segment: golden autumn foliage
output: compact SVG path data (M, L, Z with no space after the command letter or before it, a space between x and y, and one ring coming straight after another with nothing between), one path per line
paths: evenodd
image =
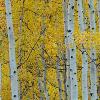
M38 71L39 69L42 77L43 75L43 70L41 58L41 45L42 41L44 41L45 47L45 57L47 65L47 86L50 97L50 100L59 100L59 94L57 78L55 67L56 65L56 58L58 54L57 55L58 44L60 44L60 50L61 60L62 58L64 51L65 53L64 34L64 18L63 11L62 0L11 0L12 4L12 13L13 19L14 33L16 44L16 59L18 67L18 75L20 83L19 86L20 91L21 89L22 96L22 100L39 100L40 92L39 94L38 83ZM9 63L8 48L8 40L6 27L5 8L4 0L0 0L0 46L0 60L2 63L2 100L11 100L10 75ZM75 28L75 32L73 33L74 39L75 42L78 48L77 51L77 64L78 72L77 70L78 78L79 99L80 100L82 100L82 93L81 88L82 90L81 81L81 62L82 64L81 58L81 54L80 50L81 48L81 44L84 44L84 46L87 50L87 53L90 54L90 47L93 46L96 48L97 52L97 59L98 57L97 64L99 64L100 62L100 32L96 31L98 32L93 33L87 28L86 32L81 33L79 29L78 20L77 6L76 8L75 6L75 18L74 16L75 21L74 24ZM45 38L41 35L44 30L42 30L42 26L44 22L46 29L45 30ZM19 47L21 50L21 65L19 65ZM87 18L87 22L89 22L89 11L85 11L85 15L88 19ZM84 7L88 8L88 0L85 0ZM42 17L44 14L45 18L45 19L43 23ZM21 25L20 21L22 16L22 26L19 25ZM95 7L96 9L97 2L95 2ZM62 84L62 89L64 90L64 86ZM61 61L60 64L63 65L63 62ZM96 16L96 21L98 18L98 16ZM90 79L90 77L88 74L88 79ZM90 82L88 82L89 87L90 86ZM63 74L62 77L62 83L63 81ZM99 77L100 74L98 73L97 73ZM49 1L45 3L44 1ZM98 29L98 25L97 26L97 31ZM63 97L64 95L64 91L63 92ZM60 67L63 68L63 66ZM97 23L98 24L98 20Z

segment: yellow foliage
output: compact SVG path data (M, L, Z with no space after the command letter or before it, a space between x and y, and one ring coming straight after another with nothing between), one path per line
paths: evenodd
M54 100L52 99L58 100L59 96L58 85L56 76L56 71L55 69L57 53L58 45L56 44L60 43L60 51L63 55L64 52L66 47L64 43L64 18L63 13L62 0L50 0L50 2L46 4L45 5L44 0L25 0L24 4L23 5L23 0L11 0L12 2L12 10L13 20L14 32L16 44L16 56L17 66L19 62L19 47L20 37L21 39L22 59L22 66L20 66L18 70L19 72L19 80L21 80L22 84L21 83L21 88L23 92L25 91L23 94L23 96L22 100L28 100L28 98L30 98L29 100L33 100L34 97L33 94L38 97L40 95L38 87L38 71L37 71L39 68L42 74L43 68L41 58L41 42L45 41L44 42L45 46L45 55L46 63L48 64L47 73L47 85L49 93L51 97L50 100ZM3 63L5 63L2 68L2 74L3 72L2 79L2 94L3 100L11 100L10 85L9 69L8 64L9 60L8 51L8 43L6 27L5 10L4 1L0 0L0 33L2 33L2 49L3 49L0 53L2 52L2 57ZM96 46L95 47L98 51L100 48L100 32L91 33L89 29L86 30L86 32L81 33L79 29L77 8L75 5L75 13L74 22L75 30L73 34L74 40L76 45L80 50L83 43L85 47L88 51L91 46ZM78 70L79 100L82 100L81 81L81 71L82 70ZM88 0L83 0L85 1L83 5L86 10L84 16L88 18L87 21L88 23L89 21ZM77 52L77 65L78 69L80 69L82 61L81 60L81 51L80 54L78 49ZM45 37L44 38L41 34L42 30L42 25L43 23L42 18L43 14L46 17L44 23L46 27L45 33ZM23 16L22 27L22 31L20 34L20 17ZM24 9L24 13L22 15L22 9ZM34 85L32 87L32 85L33 80L34 81ZM95 1L95 8L97 4ZM72 44L68 46L73 46L73 44ZM97 52L97 55L99 55L99 52ZM97 15L96 19L96 21L98 17ZM26 87L28 89L26 92ZM61 87L64 89L64 86ZM0 35L0 39L1 41L1 37ZM38 60L36 63L36 59ZM64 97L64 93L63 91L63 95ZM21 33L21 38L20 36Z

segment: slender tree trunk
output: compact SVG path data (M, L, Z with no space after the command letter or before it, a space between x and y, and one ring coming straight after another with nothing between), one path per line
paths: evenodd
M5 0L6 12L7 27L8 34L9 46L9 52L10 66L10 71L11 85L12 99L13 100L19 100L18 87L18 81L17 68L16 64L15 49L15 43L14 36L13 27L12 18L11 5L11 1L9 0Z
M60 100L63 100L62 93L62 84L60 76L60 69L59 62L59 58L57 58L57 63L56 67L57 73L57 77L59 89L59 94Z
M91 94L90 92L91 100L97 100L97 77L96 73L97 75L96 64L95 66L96 62L95 59L96 61L95 57L96 59L96 53L95 48L91 48L91 51L90 56L92 60L91 59L90 68L90 73L91 87L91 92L90 90Z
M82 46L82 100L88 100L88 80L87 80L87 77L88 77L87 75L88 75L88 59L87 59L86 49L85 48L83 48L83 46ZM80 31L83 32L85 31L85 23L84 23L84 17L83 17L83 5L82 5L82 0L78 0L77 6L78 5L78 20L79 20ZM82 45L85 45L82 43ZM83 42L83 41L82 41Z
M64 81L63 79L64 84L64 88L65 92L64 91L65 95L65 100L69 100L66 98L68 97L67 88L67 78L66 73L67 75L66 71L67 73L66 69L67 71L66 67L67 69L66 64L66 58L65 51L63 55L63 59L64 67L63 65L64 72L63 73L63 77ZM70 90L69 93L70 95Z
M98 11L99 23L99 33L100 31L100 0L98 0Z
M78 100L78 88L77 77L77 73L76 58L76 46L73 39L73 35L72 37L74 30L74 6L75 0L69 0L68 9L68 35L67 33L68 41L69 45L71 46L69 50L70 52L70 80L71 84L70 82L71 86L71 90L70 88L71 94L71 99L69 100Z
M88 60L85 48L83 48L82 51L82 100L88 100Z
M61 67L60 66L60 60L59 56L60 52L59 51L59 46L58 49L58 54L56 63L56 67L57 77L59 90L59 94L60 100L63 100L62 93L62 84L60 72Z
M70 52L69 54L69 48L68 44L69 46L68 41L67 35L68 25L68 8L67 4L68 6L67 2L69 1L63 0L63 5L64 19L64 34L65 40L64 38L66 49L65 53L66 53L64 56L65 64L64 68L65 66L64 70L65 68L64 81L65 95L65 99L68 100L66 99L70 100L70 73L69 75L70 71L70 67L69 69L70 62L69 58L70 60L69 56Z
M70 74L71 88L71 100L78 100L78 87L77 78L77 74L76 61L76 47L74 43L72 48L70 48Z
M85 31L84 18L83 13L83 9L82 0L78 0L77 2L78 10L78 19L79 23L80 31L83 32Z
M42 44L42 58L43 70L43 78L44 90L45 95L46 99L47 100L49 100L49 97L47 89L46 80L47 72L47 68L44 56L44 44Z
M43 88L42 77L40 69L38 63L38 59L36 58L37 72L38 70L37 74L38 72L38 85L40 96L39 100L44 100L44 98L43 95L44 97L43 92L44 92Z
M49 100L49 96L46 83L47 69L47 65L46 64L44 52L45 46L44 40L43 39L41 46L41 52L42 58L43 72L43 80L44 84L43 82L44 86L44 91L46 99L47 100ZM43 21L42 26L42 30L41 34L43 37L44 39L45 37L45 30L46 28L44 23L45 19L45 16L43 14L42 19L42 23Z
M94 0L89 0L89 4L90 16L90 31L92 32L96 32L96 28L95 17L95 13L94 4Z
M91 47L90 58L91 56L90 70L90 78L91 84L91 88L90 92L91 100L97 100L97 77L96 73L97 75L96 66L96 51L94 47L92 46L96 44L92 43ZM90 14L90 28L91 32L94 32L92 33L96 32L96 28L95 17L95 13L94 4L94 0L89 0L89 4Z
M100 31L100 0L98 0L98 12L99 24L99 33ZM98 82L99 80L98 85L98 96L99 94L98 98L100 98L100 76L98 76ZM98 67L98 74L100 72Z
M39 71L38 75L39 73L38 78L38 85L40 93L40 100L43 100L43 91L41 78L40 71Z

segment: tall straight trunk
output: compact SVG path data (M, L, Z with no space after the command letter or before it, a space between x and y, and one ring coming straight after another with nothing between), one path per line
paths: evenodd
M65 100L68 100L68 97L70 97L67 92L68 91L67 84L67 75L66 77L67 73L66 74L67 70L66 61L66 56L64 51L63 56L63 61L64 65L63 68L64 70L63 74L63 78L64 88ZM68 89L70 90L70 88ZM69 92L70 95L70 91Z
M64 77L64 82L65 94L65 98L66 100L70 100L70 75L69 72L70 74L70 70L69 66L70 62L69 63L70 59L69 61L70 57L69 59L69 53L68 40L67 36L68 24L68 2L67 4L68 0L63 0L63 5L64 19L64 40L66 48L64 58L65 62L65 66L64 67L65 71L64 74L65 72Z
M78 100L78 89L77 76L77 70L76 66L77 68L76 63L76 46L74 43L72 48L70 48L70 74L71 88L71 100Z
M58 83L59 91L59 97L60 99L58 100L63 100L62 91L62 84L60 72L61 67L60 66L60 59L59 54L60 56L59 47L58 45L58 54L56 64L56 70Z
M46 29L44 21L45 21L45 16L43 14L42 19L42 30L41 35L43 36L43 40L41 44L41 52L42 58L43 72L43 80L44 88L44 92L46 99L47 100L49 100L49 96L47 88L46 80L47 72L47 67L45 59L45 53L44 55L45 45L44 41L45 35L45 29Z
M44 55L44 44L42 44L42 59L43 71L43 80L44 88L44 92L46 99L47 100L49 100L49 97L47 87L46 80L47 72L47 68Z
M42 77L40 69L38 63L38 59L36 57L36 64L38 76L38 84L39 94L40 92L39 100L44 100L44 98L43 95L44 97L43 92L44 92L43 89Z
M77 2L78 10L78 19L79 23L80 31L83 32L85 31L84 18L83 13L83 9L82 0L78 0Z
M91 84L91 88L90 92L91 100L97 100L97 77L96 73L97 75L96 66L96 51L94 47L92 45L96 45L94 43L91 45L90 58L91 56L90 70L90 78ZM90 28L91 32L94 32L92 33L96 32L96 28L95 17L95 13L94 4L94 0L89 0L89 4L90 14Z
M40 93L40 100L43 100L43 91L41 78L40 72L39 70L38 77L38 85Z
M97 77L96 73L97 75L96 64L95 66L96 62L95 59L96 61L96 53L95 48L91 48L91 51L90 56L92 60L91 59L90 68L90 74L91 86L91 91L90 89L91 94L90 92L91 100L97 100L98 96L97 98Z
M98 11L99 23L99 33L100 31L100 0L98 0ZM100 98L100 76L98 76L98 81L99 79L98 86L98 96L99 94L98 98ZM98 67L98 74L100 72Z
M87 58L88 58L86 53L86 49L85 48L84 49L82 45L82 47L82 100L88 100L88 79L87 81L88 73L88 62ZM78 8L78 17L80 30L82 32L86 31L85 30L85 26L83 13L83 9L82 0L78 0L78 4L77 2ZM82 43L83 46L85 44Z
M82 100L88 100L88 59L85 48L83 48L82 51Z
M98 17L99 21L99 33L100 31L100 0L98 0L98 15L99 19Z
M61 75L60 70L61 72L60 59L61 56L59 55L61 54L60 49L60 43L57 42L57 51L56 64L56 75L58 83L59 95L59 100L63 100L62 91L62 84ZM58 22L58 15L56 15L55 18L56 22L55 20L55 26L57 32ZM59 34L58 37L59 39Z
M5 0L6 12L7 27L8 36L9 44L9 52L10 66L10 71L11 85L12 99L13 100L19 100L18 87L18 81L17 68L16 64L15 49L15 44L14 33L13 29L12 16L11 5L11 1L9 0Z
M67 35L68 41L68 45L70 45L71 46L69 50L70 56L70 82L71 88L70 89L71 95L71 99L69 100L78 100L78 88L77 77L77 73L76 58L76 46L73 39L74 25L74 6L75 0L69 0L68 7L68 31Z
M2 65L0 63L0 100L2 100L2 94L1 96L2 92Z

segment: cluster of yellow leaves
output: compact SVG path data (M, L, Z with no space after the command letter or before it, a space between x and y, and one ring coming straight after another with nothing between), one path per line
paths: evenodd
M78 44L78 46L82 44L84 44L85 48L90 48L91 46L95 46L95 47L100 45L100 38L97 37L100 37L100 33L98 32L93 33L91 32L82 32L84 33L75 32L74 35L74 39L76 43L77 46Z

